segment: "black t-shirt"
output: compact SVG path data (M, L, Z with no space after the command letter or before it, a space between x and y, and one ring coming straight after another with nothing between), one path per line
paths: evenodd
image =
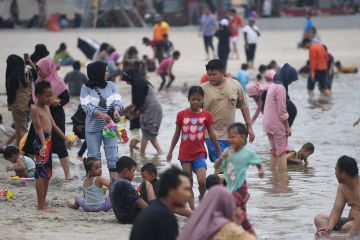
M218 45L222 47L230 47L230 41L231 33L228 28L224 27L224 28L217 31L215 35L217 36L219 40Z
M131 183L131 182L125 179L116 179L111 183L110 188L110 197L112 205L113 211L118 221L119 222L125 224L133 223L136 217L141 209L137 206L136 202L140 197Z
M130 240L175 240L178 234L178 225L177 220L173 213L159 200L156 200L145 209L139 214L134 223L130 236Z

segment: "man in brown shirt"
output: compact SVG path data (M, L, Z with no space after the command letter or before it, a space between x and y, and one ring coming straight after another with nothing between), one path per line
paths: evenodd
M202 84L205 93L204 104L204 108L208 110L212 115L214 122L213 128L221 150L223 150L230 145L227 136L227 129L231 124L235 122L235 111L238 107L241 111L248 129L250 142L254 142L255 136L253 130L246 97L240 83L236 80L224 77L225 73L224 63L217 59L213 60L210 60L206 66L207 74L209 78L208 82ZM215 148L207 135L206 140L210 161L215 162L219 156Z

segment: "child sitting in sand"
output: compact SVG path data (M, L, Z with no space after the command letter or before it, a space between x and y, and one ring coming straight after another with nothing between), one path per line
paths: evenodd
M156 166L152 163L146 163L141 169L141 174L143 181L140 185L138 189L138 191L143 199L148 203L157 198L158 190L158 186L157 171Z
M131 182L133 180L137 165L135 161L131 157L123 156L116 162L117 177L111 182L110 187L110 197L114 213L119 223L125 224L129 224L133 223L136 217L142 209L148 207L148 204L139 196Z
M6 169L7 172L11 171L15 171L16 176L19 176L20 178L25 177L25 178L30 177L34 177L35 171L35 164L34 160L26 156L22 156L18 148L14 146L7 146L4 150L4 158L12 163L12 165L11 166L7 166Z
M47 81L38 81L35 85L36 105L31 106L31 116L36 133L36 137L34 143L34 148L36 153L35 168L36 189L38 201L38 210L47 211L54 211L46 206L46 196L49 182L52 175L52 159L51 155L52 141L51 135L53 130L66 142L67 147L72 147L72 143L55 123L50 113L49 106L51 102L52 93L51 84Z
M346 65L347 66L342 65L340 61L336 61L338 62L335 62L335 67L336 67L338 72L340 73L349 74L354 74L358 72L358 68L354 66Z
M172 57L162 60L157 70L157 74L161 77L162 81L161 86L160 84L159 92L162 90L166 82L166 77L168 77L169 78L168 83L166 87L166 89L170 89L169 88L174 80L175 80L175 76L173 75L173 71L172 71L174 63L180 58L180 53L179 51L175 51L172 56Z
M259 171L258 176L263 179L264 175L262 165L258 156L253 152L249 150L245 147L247 140L248 132L247 128L244 124L240 123L235 123L230 125L228 129L228 138L231 145L224 152L216 162L214 166L216 170L222 170L227 184L227 188L232 192L237 206L241 208L246 214L246 203L249 198L247 183L245 178L246 174L246 171L250 165L256 165ZM246 216L242 225L245 230L251 233L256 234L250 223Z
M98 212L102 211L106 212L112 208L110 198L105 196L104 192L103 187L109 187L111 181L101 176L102 174L102 170L101 161L95 158L89 157L90 158L85 158L83 162L86 173L86 176L83 182L83 187L84 197L76 197L74 201L68 201L67 206L73 209L77 209L80 207L86 212Z
M314 146L311 142L304 144L301 149L297 151L295 150L291 150L287 155L287 163L294 164L301 164L304 162L306 166L308 163L308 157L312 154L314 153Z

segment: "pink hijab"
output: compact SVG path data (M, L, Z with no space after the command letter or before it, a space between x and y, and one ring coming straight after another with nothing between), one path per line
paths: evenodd
M53 94L57 96L64 92L67 88L63 80L58 76L55 62L49 57L46 57L39 60L36 65L43 72L44 76L38 76L38 80L36 81L43 81L45 80L50 82L52 89ZM33 92L32 96L35 103L36 103L36 99L37 101L35 94L34 89L33 87Z
M200 205L195 211L188 222L187 222L182 231L176 240L201 240L210 239L218 233L218 232L223 226L231 221L230 218L231 218L236 207L233 197L229 190L222 186L213 186L205 196Z

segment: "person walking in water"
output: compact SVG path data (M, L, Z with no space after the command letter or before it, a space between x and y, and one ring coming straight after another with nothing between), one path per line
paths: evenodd
M213 44L213 36L215 35L217 27L217 20L215 16L213 15L208 7L204 7L203 14L201 18L200 32L198 33L202 34L204 42L205 49L207 56L207 60L211 59L210 58L209 51L209 47L212 53L213 58L216 58L215 50Z
M263 124L264 130L268 137L270 144L272 157L271 162L271 169L274 170L277 168L281 171L287 170L287 152L289 151L288 144L288 137L291 136L291 130L289 122L289 114L287 108L287 89L290 84L298 79L297 72L291 65L285 64L274 78L273 83L271 83L267 92L264 109L264 117Z
M243 28L245 44L245 49L247 62L250 69L254 69L254 63L256 48L258 37L260 37L260 32L259 28L255 25L255 19L253 18L249 18L249 24Z

